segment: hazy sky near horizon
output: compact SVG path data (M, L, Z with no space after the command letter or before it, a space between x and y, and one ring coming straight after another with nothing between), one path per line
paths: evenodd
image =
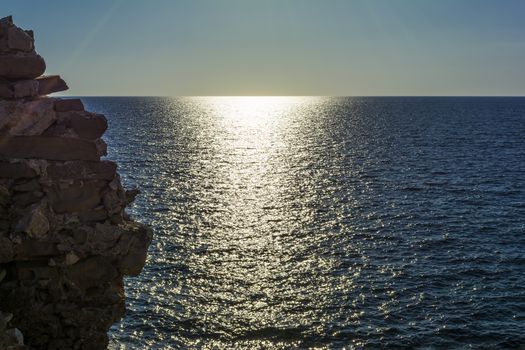
M37 50L46 60L48 67L47 74L61 74L71 87L68 94L77 95L344 95L525 95L525 0L206 0L92 0L88 1L56 0L1 0L1 16L13 14L16 25L35 30Z

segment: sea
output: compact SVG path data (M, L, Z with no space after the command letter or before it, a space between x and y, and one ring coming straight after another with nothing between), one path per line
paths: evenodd
M525 97L90 97L82 99L87 109L106 115L110 126L104 137L109 146L107 158L118 162L124 186L140 188L142 192L128 213L155 229L146 266L140 276L125 278L127 315L110 330L111 349L525 349Z

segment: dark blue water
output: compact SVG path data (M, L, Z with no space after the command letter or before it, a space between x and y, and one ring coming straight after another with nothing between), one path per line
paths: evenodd
M138 184L143 192L130 213L154 227L156 234L143 275L127 280L128 314L112 331L113 349L232 348L258 349L281 348L334 348L511 349L525 346L525 98L85 98L86 108L106 114L110 124L106 139L109 144L109 158L117 160L126 185Z

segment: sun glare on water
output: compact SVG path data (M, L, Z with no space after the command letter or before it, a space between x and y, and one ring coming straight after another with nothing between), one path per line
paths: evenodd
M224 97L211 97L199 98L202 107L209 108L212 113L223 118L226 123L232 123L247 127L262 127L275 121L281 115L289 113L309 99L308 97L282 96L226 96Z

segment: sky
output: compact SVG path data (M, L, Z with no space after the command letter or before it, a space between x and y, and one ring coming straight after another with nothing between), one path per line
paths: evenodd
M47 60L47 74L60 74L68 83L70 96L93 96L286 95L390 96L425 95L459 96L482 95L525 95L525 1L521 0L88 0L0 0L1 15L13 15L16 25L35 31L37 51Z

